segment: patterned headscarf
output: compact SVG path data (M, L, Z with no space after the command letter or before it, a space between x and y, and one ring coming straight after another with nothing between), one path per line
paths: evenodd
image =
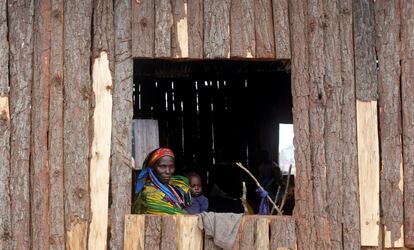
M169 156L173 158L175 158L174 154L171 149L167 148L160 148L158 149L152 153L150 157L148 162L148 166L143 166L143 168L148 167L153 167L156 162L161 158L165 156Z

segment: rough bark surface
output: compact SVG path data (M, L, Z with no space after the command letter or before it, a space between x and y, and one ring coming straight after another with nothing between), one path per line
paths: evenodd
M400 83L400 17L399 1L384 1L380 0L375 2L375 14L377 37L377 49L379 70L378 71L379 116L382 168L381 175L381 205L382 217L385 229L385 247L403 247L403 238L402 231L404 210L403 205L403 192L402 137L401 123L402 125L401 110Z
M401 68L402 68L401 79L402 107L403 141L404 175L404 235L405 245L408 247L414 248L414 153L413 155L414 149L414 15L411 14L414 12L414 1L401 1L401 39L402 55Z
M374 0L353 0L354 41L355 53L355 69L356 95L358 100L365 101L377 100L377 82L376 65L375 42L374 4Z
M292 217L285 216L281 217L277 217L271 220L270 225L270 249L296 249L296 244L297 244L296 240L295 225L295 219Z
M347 190L342 192L343 199L342 214L342 220L343 249L356 250L360 248L359 195L358 176L357 153L356 130L355 84L354 71L353 29L352 26L352 0L340 1L340 29L341 49L340 54L341 58L342 90L343 88L341 106L342 104L341 120L342 138L341 136L342 151L347 153L342 155L342 184Z
M231 57L254 58L256 53L255 25L254 4L254 0L242 0L240 1L232 1L231 4L230 22L231 42Z
M239 241L239 249L241 250L254 249L254 245L255 225L255 218L252 216L246 216L244 217L243 217L240 225L239 234L240 234Z
M289 38L290 34L289 23L288 0L273 0L273 17L275 41L275 53L277 59L290 59L291 57L290 41Z
M309 139L310 132L309 115L309 99L310 91L309 87L308 62L307 23L306 24L307 10L306 0L293 0L289 2L290 39L292 47L292 86L294 131L295 161L298 168L296 175L296 183L300 183L300 185L295 185L295 205L294 216L297 222L297 233L298 249L315 249L315 238L313 211L312 173L311 162L311 155Z
M275 58L274 29L273 25L272 4L272 0L254 0L254 15L255 35L256 43L255 41L256 49L256 58Z
M339 19L339 1L335 0L323 0L326 22L324 25L324 55L325 65L324 86L326 97L325 120L324 139L325 143L326 171L326 184L329 189L326 195L326 200L330 234L331 249L342 249L343 244L342 239L342 221L343 196L344 188L342 182L342 155L349 153L343 151L341 140L342 140L342 127L341 115L342 107L341 102L343 93L341 77L341 47Z
M66 241L66 246L69 247L81 246L86 248L86 243L85 236L80 234L87 232L87 228L84 228L90 217L89 176L89 125L91 94L91 77L90 73L91 67L91 46L92 0L79 0L77 1L65 1L64 6L64 35L65 39L64 48L64 78L64 178L65 200L65 228L67 236Z
M161 249L164 250L173 250L178 249L177 232L177 217L171 216L163 216L161 219L161 228L162 226L161 233Z
M189 0L188 3L188 40L189 58L203 58L203 41L204 31L203 20L204 22L203 15L203 0Z
M33 249L49 249L49 180L48 143L49 113L50 60L51 36L51 0L42 0L36 2L34 8L34 61L34 65L32 94L32 107L36 107L32 111L31 118L32 128L31 149L31 181L31 235Z
M103 51L107 52L110 65L110 69L113 76L114 68L114 24L113 1L99 0L95 0L93 8L93 58L99 57L100 52Z
M64 231L64 201L63 160L63 73L63 0L52 0L51 39L52 40L50 52L50 79L49 120L49 133L48 137L49 159L49 181L50 185L49 202L49 217L50 235L50 249L64 249L65 244Z
M154 0L142 0L140 1L130 1L129 6L132 7L132 53L134 57L148 57L150 58L154 56L154 40L155 18L155 5ZM115 10L117 7L115 4Z
M188 43L189 39L188 34L188 28L187 7L188 5L187 0L176 0L172 2L172 6L173 22L171 30L171 57L178 58L184 58L188 57Z
M204 3L204 57L209 59L214 58L229 58L230 56L230 0L205 0Z
M160 57L171 57L171 30L173 18L172 15L172 8L170 0L155 0L155 49L155 57L159 58Z
M111 227L110 249L123 249L123 241L124 221L125 215L131 213L131 170L130 166L131 158L131 124L133 112L132 94L133 78L133 63L131 51L131 28L130 24L132 15L131 10L131 1L127 0L119 0L114 2L115 46L115 68L114 81L113 104L112 137L112 155L110 179L111 200L110 207L111 214L109 223Z
M0 201L0 249L11 249L12 231L11 219L10 178L10 119L9 96L9 46L8 42L7 9L6 1L0 1Z
M325 115L325 110L327 102L327 93L325 90L325 77L326 63L324 55L324 29L325 25L323 7L322 1L318 0L308 1L308 37L307 41L309 44L309 73L310 97L309 108L310 130L311 155L313 183L313 192L314 206L313 213L315 218L316 244L316 249L330 249L330 233L327 206L327 179L326 175L327 167L324 136L324 132L326 128Z
M33 22L34 8L32 0L20 1L8 1L8 19L10 51L9 71L10 101L10 112L11 116L10 133L10 148L11 152L10 163L11 170L10 175L11 215L12 234L13 239L11 248L16 249L30 249L30 171L29 166L30 162L31 102L31 91L33 79Z

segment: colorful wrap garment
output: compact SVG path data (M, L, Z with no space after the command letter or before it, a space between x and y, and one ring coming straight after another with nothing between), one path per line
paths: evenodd
M154 214L158 215L167 214L184 214L188 213L183 209L191 204L191 192L188 179L182 176L172 176L170 179L168 184L164 184L160 182L153 171L152 167L161 157L166 156L175 157L170 149L161 148L154 152L149 159L146 165L141 172L138 177L136 188L137 197L134 203L133 210L134 213L143 214Z

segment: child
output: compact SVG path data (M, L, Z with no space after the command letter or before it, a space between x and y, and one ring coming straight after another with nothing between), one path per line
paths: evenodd
M202 186L201 177L196 173L192 172L187 174L188 179L189 178L192 197L192 205L186 208L186 211L190 214L196 214L204 212L206 212L208 208L208 199L203 195L202 194Z

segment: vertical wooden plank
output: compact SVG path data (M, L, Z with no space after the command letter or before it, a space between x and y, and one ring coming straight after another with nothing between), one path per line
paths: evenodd
M79 1L65 1L64 10L64 59L65 63L64 72L64 163L65 213L66 247L75 249L76 247L86 248L87 244L87 225L90 218L89 177L89 126L91 95L90 57L91 53L92 1L77 0Z
M171 32L171 56L177 58L187 58L189 55L189 44L188 21L188 16L187 12L188 6L187 0L176 0L172 1L172 5L173 21Z
M414 152L414 15L411 14L414 12L414 1L401 1L401 34L402 50L401 55L402 59L401 64L401 85L402 109L403 139L404 185L404 234L405 246L408 247L414 248L414 154L411 152Z
M273 0L273 15L274 29L275 53L277 59L290 59L291 57L290 39L289 18L288 4L288 0Z
M232 1L231 4L230 22L231 44L231 57L254 58L256 53L255 36L255 27L254 0L242 0L240 1Z
M49 183L50 187L49 200L49 221L53 221L50 224L50 249L64 249L65 244L64 227L64 200L63 155L63 4L63 0L52 0L51 38L50 59L50 74L51 82L49 88L50 93L49 104L49 128L48 132L49 166Z
M130 0L128 5L132 7L132 53L133 57L148 57L150 58L154 56L154 45L155 15L155 5L154 0L146 0L134 1Z
M239 242L239 249L241 250L254 249L254 245L255 225L255 217L253 216L243 216L242 220L240 224L239 235L240 233Z
M209 59L216 58L230 58L230 8L231 0L205 0L204 5L204 57Z
M64 249L65 244L64 233L64 207L63 154L63 0L52 0L51 38L50 59L50 73L51 83L49 87L50 94L49 103L49 129L48 133L49 153L49 183L50 187L49 200L49 221L53 221L50 225L50 249Z
M327 103L328 93L325 92L325 88L328 89L325 85L326 63L324 56L324 27L327 23L323 23L324 18L323 5L322 0L310 0L308 3L308 37L307 42L310 44L309 49L309 70L310 98L309 110L310 126L311 159L313 172L313 188L314 210L316 238L316 249L326 249L330 248L330 231L328 218L329 216L327 209L327 167L326 146L324 138L324 133L326 128L325 111Z
M170 0L155 0L155 41L154 48L155 52L154 53L155 57L171 57L171 34L172 18L173 20L172 13L172 8Z
M342 223L343 249L360 249L359 199L358 176L357 153L356 111L355 88L354 60L353 37L352 0L340 1L340 28L341 50L340 54L341 58L342 84L342 102L341 123L342 135L341 139L342 143L342 150L347 153L342 155L342 169L343 173L342 180L342 184L346 191L342 192L343 197L342 218Z
M256 53L255 56L257 58L274 58L275 56L274 30L273 26L272 5L272 0L255 0L254 3L254 14L255 36Z
M146 156L153 150L159 147L159 132L158 121L156 120L143 119L134 120L135 147L135 166L138 170L141 168Z
M343 186L343 172L342 155L348 153L343 151L342 142L342 125L341 116L343 107L341 103L343 94L341 67L341 48L339 14L339 1L335 0L322 0L325 14L324 47L325 68L324 85L325 90L329 90L326 94L325 125L324 133L326 166L326 183L329 188L326 195L326 200L330 234L331 244L331 249L342 249L343 245L342 238L342 210L344 205L343 200L343 192L347 190Z
M0 249L12 249L12 235L11 212L11 193L9 181L11 171L10 166L10 123L9 90L9 49L8 36L7 9L7 5L6 1L0 1L0 201Z
M114 7L113 5L113 1L97 0L93 2L93 49L92 47L93 52L92 56L95 58L99 57L101 52L103 51L107 52L107 56L109 61L109 67L113 75L114 68L114 15L113 11Z
M125 221L124 244L124 250L144 250L144 243L145 221L145 215L126 215L125 217Z
M10 174L11 220L12 230L11 234L13 238L11 249L30 249L30 171L29 166L30 158L31 108L31 92L33 77L33 24L34 6L32 0L20 1L8 1L8 5L7 9L8 17L9 36L8 37L10 49L9 60L9 79L10 93L9 98L11 123L10 124Z
M33 130L31 136L31 165L30 169L31 175L31 230L32 248L37 249L45 249L49 248L49 180L48 143L49 115L49 97L50 75L51 20L51 0L43 0L41 1L36 1L34 8L34 38L34 59L32 97L32 106L31 121Z
M133 112L132 96L133 76L133 63L131 51L131 0L119 0L114 2L115 51L115 68L114 79L112 133L112 149L110 181L111 181L111 202L110 207L111 213L110 222L111 228L110 249L123 249L123 238L124 221L125 215L131 213L131 171L130 167L131 151L131 124Z
M311 160L310 162L311 155L309 137L310 133L309 114L309 98L310 92L309 87L308 60L307 25L306 21L307 15L307 8L306 1L302 0L293 0L289 2L289 11L290 33L292 60L292 88L294 133L295 161L298 168L296 172L295 198L296 204L295 203L294 216L298 224L297 234L298 248L303 249L307 248L311 249L315 249L315 238L313 210L312 173Z
M172 216L166 215L168 216L162 216L161 221L162 225L160 226L162 227L161 232L161 249L164 250L174 250L178 249L178 231L177 218L176 216Z
M380 136L381 150L381 205L382 217L384 225L384 247L404 247L403 222L404 209L403 206L403 178L402 145L402 128L400 86L400 75L401 71L400 64L400 1L391 1L393 2L379 0L375 2L375 16L377 37L378 73L379 115Z
M375 42L374 4L374 0L353 0L354 41L355 55L355 70L356 92L357 99L361 101L371 101L377 99L377 84L376 65Z
M269 240L269 219L265 217L257 217L256 222L255 237L255 241L254 245L255 249L260 250L270 249Z
M89 228L88 249L106 249L108 221L108 208L110 161L111 145L112 105L112 78L109 66L108 56L106 52L101 52L100 56L94 60L92 72L93 88L95 102L93 116L93 135L91 149L90 174L89 178L91 206L91 219Z
M188 33L191 34L188 38L188 42L189 58L196 58L200 59L203 58L203 39L204 33L203 4L204 0L193 0L189 1L187 0L188 8Z
M270 249L296 249L296 243L295 220L294 218L285 216L280 216L271 219L270 226Z
M377 101L365 102L357 100L357 131L359 178L360 219L361 233L361 246L378 246L379 224L380 222L379 213L379 150L377 116Z
M178 216L178 250L199 250L203 249L203 234L198 225L198 216Z
M155 249L153 250L161 249L161 220L161 216L155 215L146 215L145 222L145 228L144 245L144 249Z

